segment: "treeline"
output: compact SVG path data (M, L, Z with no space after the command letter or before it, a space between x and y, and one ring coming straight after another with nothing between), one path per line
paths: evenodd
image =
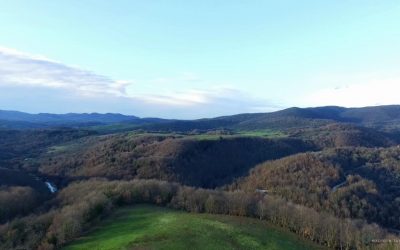
M43 155L40 161L40 172L45 175L57 177L77 178L82 177L106 177L110 179L130 179L134 178L163 180L182 183L181 184L207 188L212 188L230 183L236 178L245 174L255 165L266 160L275 159L292 154L315 149L313 145L298 139L226 138L211 140L202 140L182 138L178 138L171 136L134 136L130 134L120 134L116 135L90 138L83 144L74 149Z
M394 147L385 149L361 148L338 148L315 153L305 153L291 156L261 164L250 171L249 176L242 178L228 188L232 190L243 190L251 193L258 189L263 189L274 195L280 196L295 203L333 214L337 217L344 218L357 218L377 223L388 228L400 229L400 181L398 177L400 173L400 148Z
M255 193L250 194L239 191L233 192L199 189L161 181L151 180L118 181L90 180L72 184L60 192L53 202L52 207L49 212L21 218L0 226L0 249L58 249L82 234L100 219L110 213L114 207L142 203L148 203L170 207L196 213L210 213L254 217L279 225L308 239L331 248L352 249L391 249L392 244L375 243L373 239L380 240L388 239L392 237L375 224L368 224L359 220L339 219L327 214L319 213L312 209L286 202L282 199Z

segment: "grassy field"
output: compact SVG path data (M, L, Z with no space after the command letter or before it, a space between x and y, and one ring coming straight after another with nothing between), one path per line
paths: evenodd
M222 134L207 134L207 133L195 135L187 135L186 138L188 138L200 140L217 140L223 138L227 139L228 138L247 137L251 137L272 138L278 138L287 137L287 135L280 131L270 130L255 130L253 131L240 131L232 132L234 133L228 135Z
M275 130L251 130L247 131L238 131L237 133L242 136L246 136L251 137L251 136L255 137L274 138L278 138L287 137L287 135L281 131Z
M92 230L85 236L78 239L71 244L64 248L65 250L89 249L93 250L108 249L171 249L175 250L184 249L214 249L218 250L229 249L278 249L303 250L323 249L300 239L294 234L288 233L255 219L237 217L201 214L193 214L147 205L137 205L139 206L121 208Z
M87 127L87 129L96 131L97 132L101 134L106 134L124 132L131 131L135 129L139 126L138 124L120 123L116 123L118 124L101 125L95 126L91 126Z

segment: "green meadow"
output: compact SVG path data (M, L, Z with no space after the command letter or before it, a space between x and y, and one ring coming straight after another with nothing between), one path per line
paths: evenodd
M64 248L64 250L79 250L83 249L100 250L133 249L171 249L175 250L184 249L213 249L217 250L230 249L253 249L276 250L280 249L289 250L301 250L324 249L309 242L303 241L295 235L256 219L218 215L188 213L149 205L136 205L138 206L120 208L85 235Z

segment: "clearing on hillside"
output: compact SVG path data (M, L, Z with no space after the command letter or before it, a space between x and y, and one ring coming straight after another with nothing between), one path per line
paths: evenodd
M125 207L118 210L92 230L86 235L76 240L63 249L67 250L90 249L102 250L121 249L208 249L219 249L265 249L277 250L282 249L299 250L324 249L302 240L295 235L255 219L218 215L187 213L149 205L138 205L133 207Z

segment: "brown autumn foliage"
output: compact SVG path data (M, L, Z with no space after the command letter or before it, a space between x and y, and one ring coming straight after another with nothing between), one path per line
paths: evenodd
M38 206L43 199L40 194L31 187L17 186L5 187L7 186L0 186L0 223L4 222L16 216L21 215L25 215L31 212L34 208Z
M392 236L375 224L368 224L360 220L340 219L328 214L318 212L313 209L291 203L277 197L268 195L266 196L255 193L247 193L240 191L228 192L181 186L177 184L153 180L115 181L108 181L99 179L74 183L60 192L53 202L53 208L47 212L18 219L0 226L0 249L58 249L83 233L94 223L110 212L114 207L142 203L148 203L166 206L190 212L210 213L254 217L265 220L285 228L307 239L332 248L353 249L390 249L391 245L373 243L371 239L388 239Z
M212 188L230 183L235 178L243 175L255 165L269 159L275 159L292 154L315 149L311 144L298 139L275 139L277 140L258 138L233 138L210 140L203 140L180 138L176 138L172 136L134 136L126 134L91 138L84 144L74 149L48 154L44 154L40 161L40 172L45 175L56 177L69 178L94 177L106 177L110 179L129 179L136 178L165 180L178 182L187 185Z
M352 148L338 148L315 153L304 153L261 164L250 171L249 176L242 178L228 188L232 190L238 189L253 192L257 189L266 189L270 194L278 195L295 203L333 214L341 218L357 218L377 223L389 228L400 229L400 212L398 208L400 204L400 181L398 177L400 173L400 151L398 147L384 149Z
M292 129L289 133L290 137L300 138L312 141L322 149L329 147L344 147L348 146L359 147L388 147L396 145L399 140L397 137L392 134L374 129L365 127L362 127L350 124L332 123L330 124L314 128L309 127L300 129Z

